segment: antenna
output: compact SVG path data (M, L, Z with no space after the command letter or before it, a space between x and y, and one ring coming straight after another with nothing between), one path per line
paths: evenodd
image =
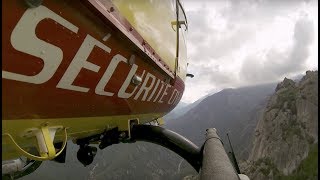
M235 168L238 174L241 174L239 166L235 156L235 155L230 139L228 134L227 132L227 136L231 150L232 151L228 153L230 153L235 166Z

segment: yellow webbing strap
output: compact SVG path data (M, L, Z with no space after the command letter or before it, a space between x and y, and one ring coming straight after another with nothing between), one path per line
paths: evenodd
M64 138L63 145L61 149L57 154L55 151L55 147L54 149L53 141L51 141L51 139L48 127L42 127L41 130L42 133L44 138L47 149L48 149L48 153L40 153L41 156L36 156L31 154L24 150L19 146L11 135L7 133L2 134L2 136L7 136L10 138L16 149L17 150L25 156L30 159L38 161L51 160L55 158L61 154L65 147L67 143L67 131L65 127L64 130Z
M45 127L41 127L41 131L44 139L45 145L48 151L49 152L42 152L40 151L41 158L42 157L46 157L48 158L55 157L55 153L56 154L54 146L52 142L54 141L51 139L49 130L48 126L43 126Z

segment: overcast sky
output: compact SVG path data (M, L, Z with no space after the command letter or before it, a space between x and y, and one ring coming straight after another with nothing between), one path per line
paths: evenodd
M217 92L225 88L232 88L250 85L259 84L281 80L285 77L289 77L304 73L307 70L318 70L318 2L315 0L203 0L184 0L183 3L187 16L189 25L188 40L188 55L189 63L188 72L194 74L194 78L187 78L185 91L182 100L184 102L189 103L193 102L209 93Z

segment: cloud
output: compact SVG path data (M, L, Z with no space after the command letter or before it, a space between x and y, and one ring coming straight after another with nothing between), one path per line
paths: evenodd
M184 0L185 8L189 24L188 41L188 59L189 63L188 72L195 75L193 79L187 78L186 85L186 91L182 101L188 102L192 102L212 91L213 89L218 90L231 87L237 87L277 81L289 76L299 74L311 68L317 69L317 63L309 59L317 56L317 41L313 40L317 37L317 22L318 2L314 0L307 1L299 0L245 0L241 1L233 0L219 0L215 1L207 0L198 1L192 0Z
M225 72L220 70L219 66L203 65L195 65L194 69L198 69L198 71L196 71L195 78L200 80L202 80L198 82L202 83L205 82L215 86L221 86L234 84L236 81L234 78L234 74L230 74L226 73Z
M187 11L188 20L189 24L188 43L189 58L198 62L206 63L209 61L221 61L218 59L230 54L233 51L239 48L246 42L252 38L255 33L252 30L251 25L245 25L245 26L234 23L228 23L227 19L223 17L221 11L211 9L209 8L214 5L211 3L206 3L211 6L203 6L197 10ZM224 9L224 5L220 4L220 9Z
M268 82L277 80L288 74L298 73L306 69L306 62L310 54L309 49L313 42L314 38L314 28L313 22L306 17L303 17L297 21L294 27L293 40L293 44L291 48L282 52L276 49L272 48L263 56L253 55L247 57L244 61L241 68L240 76L244 81L253 83L262 82Z
M313 22L306 17L302 18L303 19L298 20L295 26L294 33L294 38L295 42L292 55L291 57L294 59L299 60L304 58L309 55L308 51L308 47L313 43L314 39L314 27Z
M197 56L201 55L199 59L199 61L203 60L206 61L208 57L209 58L214 59L218 59L227 55L231 52L237 49L238 49L245 43L253 37L254 31L253 33L250 29L240 28L233 31L227 30L223 33L217 33L215 34L211 32L201 32L207 34L207 38L206 41L199 41L199 44L198 42L196 48Z

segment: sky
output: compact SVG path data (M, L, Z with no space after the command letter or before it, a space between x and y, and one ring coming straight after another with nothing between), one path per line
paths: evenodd
M194 78L187 78L185 84L185 91L181 101L187 103L191 103L208 94L214 93L226 88L233 88L280 81L287 77L293 77L300 74L304 74L308 70L318 70L318 2L315 0L181 0L187 15L188 25L187 41L188 55L188 73L194 74Z

